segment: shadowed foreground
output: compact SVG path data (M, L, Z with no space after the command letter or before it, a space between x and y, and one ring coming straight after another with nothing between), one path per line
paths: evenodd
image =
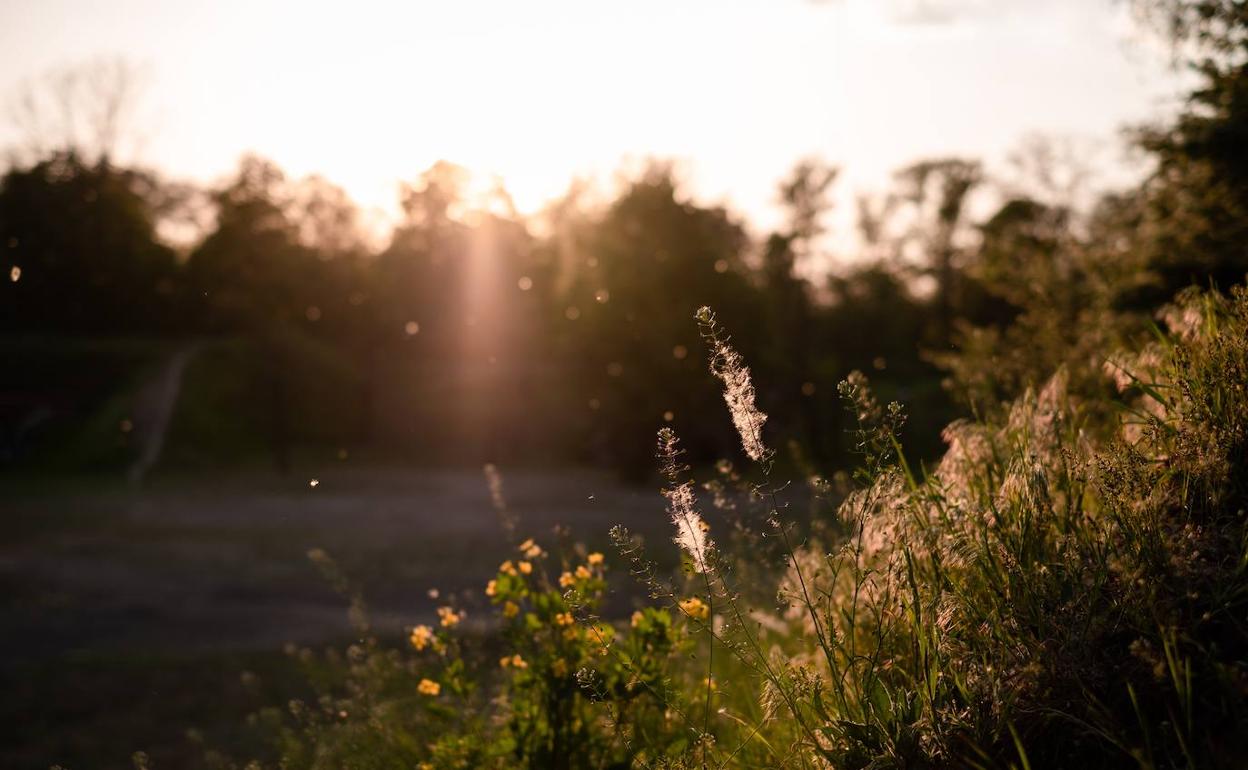
M289 667L280 649L287 642L318 647L350 636L345 603L308 562L307 550L323 547L363 589L376 631L386 637L433 617L435 603L426 592L477 594L507 546L482 475L476 470L337 469L288 477L233 475L222 478L160 479L146 489L62 485L50 492L5 491L5 517L11 532L0 549L0 679L6 692L0 765L11 768L128 766L131 752L142 749L179 767L198 750L182 736L186 728L211 728L214 718L234 723L256 695L239 680L243 670L258 670L265 685L278 688ZM504 471L507 497L523 532L548 533L557 523L573 526L573 535L601 546L611 524L623 523L642 531L665 525L661 501L649 490L623 487L605 473Z

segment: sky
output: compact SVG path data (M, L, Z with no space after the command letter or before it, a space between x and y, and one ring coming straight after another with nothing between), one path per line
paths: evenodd
M525 0L270 2L262 0L0 0L0 93L7 102L23 80L94 57L121 55L141 69L144 86L133 159L180 179L207 183L225 177L247 150L270 158L295 177L319 172L375 212L394 212L398 186L442 158L468 167L480 180L499 175L522 211L535 211L580 175L609 186L616 173L650 156L673 160L698 201L727 204L760 229L777 222L776 185L796 160L814 155L842 167L838 198L887 187L890 171L919 158L957 154L981 157L997 168L1028 134L1060 137L1088 150L1107 177L1122 173L1120 128L1164 115L1177 104L1180 81L1160 47L1137 31L1123 0ZM16 139L8 120L0 122L0 146Z

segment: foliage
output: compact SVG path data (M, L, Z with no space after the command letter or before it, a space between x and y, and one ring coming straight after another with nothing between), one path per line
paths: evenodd
M659 446L675 540L683 551L684 575L672 581L647 559L640 543L619 527L612 536L655 604L639 609L626 626L601 617L607 560L573 548L557 559L531 538L521 543L484 590L495 613L496 671L460 631L467 612L452 604L438 608L439 626L415 626L407 655L366 638L333 667L320 702L265 717L278 725L283 767L907 767L1236 767L1245 754L1248 589L1244 459L1248 444L1248 289L1231 294L1188 292L1162 314L1169 333L1106 362L1102 375L1121 391L1113 425L1094 430L1104 413L1067 391L1064 369L1038 391L1027 391L999 420L954 422L946 430L947 454L929 474L919 476L908 464L895 437L905 420L899 404L879 405L858 373L841 384L862 463L855 479L810 482L817 497L842 496L832 515L805 520L783 503L748 372L709 309L697 316L754 472L728 471L706 488L717 508L742 506L736 534L708 527L673 430L661 430ZM491 471L491 485L501 507L500 481ZM369 630L356 604L360 634Z

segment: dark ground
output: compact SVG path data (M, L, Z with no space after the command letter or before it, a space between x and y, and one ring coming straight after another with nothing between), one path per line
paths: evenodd
M286 642L317 647L351 641L345 604L306 558L309 548L324 548L363 590L377 635L398 640L403 628L435 616L431 588L472 601L481 624L480 588L510 552L480 471L355 468L345 464L282 477L267 473L156 478L141 489L101 481L11 479L0 481L0 510L4 534L0 557L0 767L15 770L61 765L70 769L129 767L132 752L147 751L158 770L188 766L202 753L194 737L241 746L243 717L258 706L281 704L298 678L282 648ZM555 524L571 525L574 537L608 553L607 530L617 522L641 532L665 551L663 502L654 490L625 487L608 475L585 471L509 471L504 467L505 489L522 537L533 534L553 549ZM257 672L259 685L244 686L243 672Z

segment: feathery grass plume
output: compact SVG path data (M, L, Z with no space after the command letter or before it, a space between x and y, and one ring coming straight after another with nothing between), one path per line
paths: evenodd
M664 427L658 431L658 457L661 463L661 472L670 484L663 492L669 503L668 512L677 531L673 541L688 553L697 572L705 572L708 555L714 545L707 533L709 528L695 508L697 503L692 481L680 481L680 474L686 469L679 459L683 451L679 447L679 440L672 428Z
M710 348L709 369L724 385L724 398L730 412L734 425L741 437L744 451L754 462L762 462L770 458L771 453L762 441L762 428L768 416L756 407L755 391L750 373L741 356L730 344L729 338L723 334L712 310L707 306L702 306L695 314L701 335Z

